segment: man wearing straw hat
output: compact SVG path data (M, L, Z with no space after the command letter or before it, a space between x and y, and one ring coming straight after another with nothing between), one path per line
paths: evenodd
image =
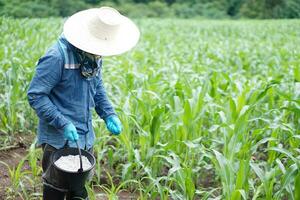
M44 152L42 162L44 186L43 187L43 200L57 200L64 199L66 194L68 199L89 199L85 188L79 191L70 191L57 183L55 176L49 172L53 166L51 162L51 154L57 149L62 148L67 141L69 141L69 146L74 147L77 140L80 148L91 151L93 146L95 137L92 126L92 117L91 108L95 108L96 112L105 122L107 128L111 133L116 135L120 134L122 127L121 123L114 110L107 96L103 85L101 73L102 61L102 57L122 54L135 46L139 38L139 31L135 24L128 18L122 15L115 9L108 7L102 7L82 11L75 14L68 18L64 25L63 33L58 40L39 61L36 68L36 72L32 80L28 90L28 99L31 106L36 112L39 118L38 132L37 136L38 140L38 145L42 145Z

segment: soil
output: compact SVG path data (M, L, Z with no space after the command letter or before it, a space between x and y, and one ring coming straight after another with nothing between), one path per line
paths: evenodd
M27 135L25 139L24 138L24 134L21 139L19 136L14 137L17 139L14 141L20 141L11 145L11 147L4 150L0 150L0 161L4 162L5 163L11 168L12 168L16 167L22 158L27 155L28 151L27 150L29 147L32 141L33 141L34 135L30 134L32 135ZM10 182L9 173L7 166L0 162L0 200L5 200L5 194L6 188L10 186ZM125 191L123 191L118 194L119 199L124 200L133 200L137 199L136 195L133 194ZM99 188L94 188L95 192L102 197L97 197L97 200L104 200L108 199L103 191ZM25 161L23 169L28 169L29 167L27 163ZM104 183L108 181L107 180L103 180L100 182ZM20 197L19 199L15 199L17 200L21 199ZM103 177L103 179L107 179L105 178Z
M137 195L133 194L130 193L125 191L122 191L118 193L118 196L120 200L134 200L138 199ZM98 196L97 195L97 200L109 200L109 198L107 198L105 194L101 189L96 187L95 189L94 187L94 190Z
M27 153L26 148L24 147L16 147L18 148L14 148L4 151L0 151L0 161L4 162L9 165L10 168L17 166L19 162ZM5 194L6 188L7 187L10 185L9 173L8 172L7 166L3 165L5 164L0 163L0 200L4 199L5 198Z

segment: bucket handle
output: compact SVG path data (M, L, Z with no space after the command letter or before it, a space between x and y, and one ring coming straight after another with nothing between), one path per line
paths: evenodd
M80 163L80 169L79 167L78 172L81 172L79 173L83 172L82 161L82 157L81 150L78 143L78 140L75 140L77 148L79 153ZM66 140L66 142L64 146L64 148L65 148L69 147L68 143L69 141L70 140Z
M79 167L78 172L83 172L82 164L82 160L81 149L80 148L77 140L75 140L79 153L80 163L80 169Z

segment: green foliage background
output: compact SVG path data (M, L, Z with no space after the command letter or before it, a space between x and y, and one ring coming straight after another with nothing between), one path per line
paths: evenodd
M189 18L193 17L216 18L260 18L264 19L271 18L299 18L300 14L300 0L154 0L110 0L106 1L100 0L28 0L0 0L0 15L18 17L31 17L68 16L80 10L92 7L98 7L102 5L107 5L115 7L125 14L131 17L172 17Z
M300 20L218 20L178 19L134 19L141 32L141 39L134 50L121 55L103 59L103 78L106 90L123 124L123 133L117 137L112 136L106 131L105 123L96 116L92 119L97 138L94 147L97 162L93 184L102 186L111 200L115 199L120 188L126 189L138 196L132 199L191 200L207 200L211 199L234 200L299 200L300 168L300 45ZM25 135L36 131L37 116L29 106L26 96L28 85L34 73L36 61L57 38L61 33L64 20L60 18L30 19L0 18L0 63L0 121L0 148L9 146L18 133ZM7 188L9 199L18 199L18 195L27 200L40 199L41 180L40 169L37 164L38 156L33 144L28 154L10 174L11 186ZM31 166L26 172L20 172L25 162ZM90 199L94 200L97 193L90 189Z

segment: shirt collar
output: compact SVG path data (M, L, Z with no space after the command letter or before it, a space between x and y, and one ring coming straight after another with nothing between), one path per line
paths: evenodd
M69 42L67 40L63 33L62 33L59 38L60 41L66 45L68 49L69 49L74 53L76 53L76 47L74 46Z

